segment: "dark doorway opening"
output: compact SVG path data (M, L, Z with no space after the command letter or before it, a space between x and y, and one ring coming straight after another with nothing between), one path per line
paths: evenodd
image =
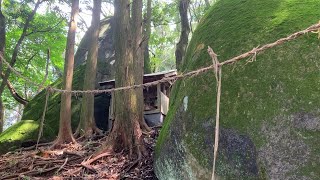
M100 129L104 131L108 131L108 124L109 114L109 110L111 99L111 95L109 94L98 94L100 95L96 95L94 99L94 114L96 126Z

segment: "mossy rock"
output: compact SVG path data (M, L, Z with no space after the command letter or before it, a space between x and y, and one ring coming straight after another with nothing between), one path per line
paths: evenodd
M320 70L320 42L316 34L310 33L295 40L258 54L254 61L244 61L222 67L222 87L220 121L220 135L216 174L219 179L319 179L320 175ZM255 47L269 43L312 25L320 20L320 0L220 0L208 12L199 24L192 37L181 71L186 72L211 65L212 61L207 52L206 47L210 46L218 55L219 60L223 61L248 51ZM216 80L212 71L179 81L173 87L170 100L170 109L160 134L156 148L155 172L159 179L211 179L213 159L213 146L216 104Z
M36 133L39 126L39 122L32 120L24 120L19 122L12 126L2 133L0 135L0 154L13 150L19 147L23 141L26 141L34 139L37 137Z

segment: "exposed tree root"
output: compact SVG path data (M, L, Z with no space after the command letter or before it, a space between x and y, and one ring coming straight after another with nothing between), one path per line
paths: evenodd
M79 145L75 139L73 138L70 140L66 141L62 138L59 138L57 139L53 142L51 148L49 149L62 149L67 147L71 145L72 144L79 146ZM69 142L68 144L65 142Z
M83 137L89 138L95 135L95 134L102 135L103 135L103 131L97 127L95 123L94 122L91 128L91 130L87 130L87 132L82 132L85 131L81 129L80 124L79 125L76 130L74 134L73 135L74 137L79 138L85 136Z
M153 130L152 129L152 128L147 125L144 119L143 118L140 122L139 120L140 127L142 131L143 132L147 133Z
M23 147L19 149L15 150L18 151L23 151L32 150L36 148L36 145L34 145L27 147ZM48 142L50 143L42 143L38 144L38 147L47 146L52 144L52 142Z

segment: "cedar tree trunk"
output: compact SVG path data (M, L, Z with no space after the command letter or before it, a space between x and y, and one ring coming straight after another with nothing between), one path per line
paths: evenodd
M130 0L114 0L115 10L115 47L116 69L115 82L116 87L129 86L140 83L134 81L141 81L141 70L143 73L143 67L138 67L138 62L141 66L142 57L138 60L136 58L142 54L140 45L141 43L141 38L142 28L141 30L142 20L141 14L142 8L142 0L134 0L132 3L132 21L130 21ZM141 123L143 120L143 115L141 111L141 98L143 101L142 90L140 87L139 89L120 91L115 91L115 119L114 126L107 140L107 147L103 149L103 151L111 149L111 150L116 151L125 149L129 151L130 156L134 154L140 159L142 154L143 156L146 152L142 137ZM139 68L136 71L135 68Z
M179 11L181 19L181 32L179 41L176 46L175 57L176 55L176 68L179 70L184 57L186 52L186 49L188 45L188 37L190 32L190 28L188 18L188 12L190 1L191 0L180 0L179 3Z
M72 6L71 15L67 39L64 70L63 85L65 90L70 91L72 90L73 68L74 64L74 53L75 39L77 24L77 18L79 11L79 0L72 0ZM64 143L74 143L76 142L74 138L72 133L71 122L71 99L72 93L62 93L61 97L60 120L59 129L59 133L57 138L53 147L58 147Z
M133 70L134 84L143 84L144 68L144 52L145 48L143 44L148 41L149 38L143 40L142 34L143 30L142 21L142 7L143 5L142 0L135 0L132 4L132 15L131 24L133 45L132 49L133 57ZM133 102L137 102L135 103L136 105L132 108L136 108L133 115L139 122L141 128L145 131L149 131L151 130L145 122L144 117L144 103L143 88L135 88L136 94L131 94L131 101Z
M94 90L95 86L96 76L97 61L98 51L98 41L100 25L101 0L94 0L93 3L94 3L92 13L92 24L90 30L90 42L87 59L86 66L83 90ZM89 138L93 132L97 130L94 119L94 94L83 94L83 96L81 108L81 112L80 121L77 131L80 135L84 135Z

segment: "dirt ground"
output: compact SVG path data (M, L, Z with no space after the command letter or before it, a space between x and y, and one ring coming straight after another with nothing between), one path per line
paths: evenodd
M154 151L156 139L159 133L159 128L154 128L152 132L144 137L144 141L148 152L148 156L144 157L138 162L134 159L129 159L128 153L123 151L118 153L106 154L102 157L97 159L92 163L89 161L93 161L92 155L103 143L106 136L95 137L86 140L80 141L78 145L67 145L63 149L55 150L49 150L51 144L40 144L37 149L33 146L17 150L0 156L0 179L33 179L37 180L46 179L56 180L65 179L106 179L110 180L117 179L138 179L155 180L157 179L154 173L153 164Z

